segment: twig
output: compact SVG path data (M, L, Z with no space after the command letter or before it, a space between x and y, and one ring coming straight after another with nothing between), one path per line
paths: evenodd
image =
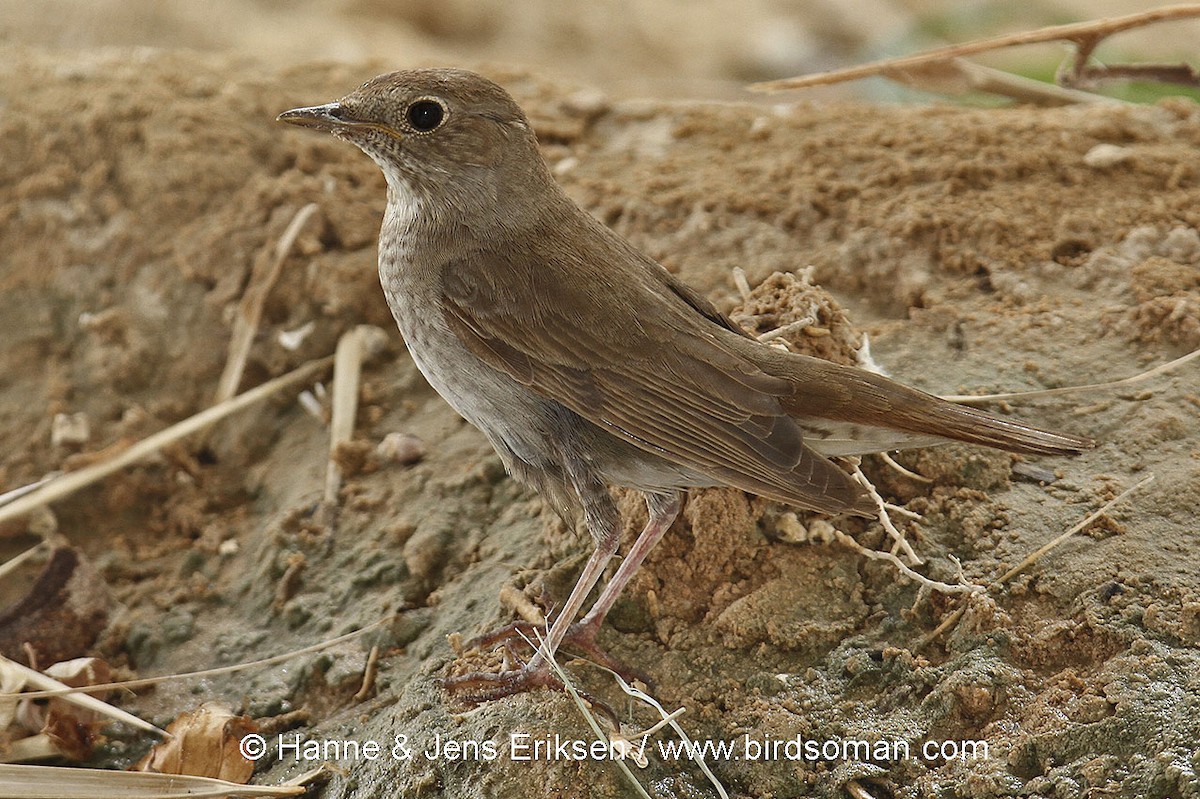
M1155 475L1151 474L1138 483L1126 489L1073 527L1058 536L1029 555L1018 564L1006 572L995 581L993 587L999 587L1041 558L1110 510L1117 503L1154 480Z
M378 662L380 654L380 648L377 644L372 646L368 654L367 660L364 669L362 681L360 688L352 697L354 701L360 702L369 697L374 690L376 677L378 669Z
M924 484L932 484L934 481L930 478L919 474L908 469L896 461L886 452L881 452L876 454L885 462L884 463L902 475L917 482Z
M332 392L332 415L330 427L330 445L324 495L324 505L331 509L336 503L341 484L342 474L337 458L339 447L351 440L357 411L363 354L363 336L359 327L341 335L336 348Z
M256 269L242 296L237 315L233 322L228 359L218 383L213 404L223 402L234 396L241 381L247 359L261 320L262 312L268 293L278 278L283 265L303 227L318 209L317 203L309 203L298 211L276 245L273 259L265 273Z
M80 693L56 679L4 656L0 654L0 669L14 674L21 684L32 685L60 694L63 701L162 737L171 737L169 733L131 714L97 698ZM2 695L11 698L31 700L45 693L45 691L23 693L19 692ZM5 680L6 683L18 681ZM91 690L97 686L88 686Z
M862 545L847 534L834 528L834 537L843 544L869 559L885 561L892 564L903 574L910 579L924 586L949 594L974 594L984 590L983 586L971 584L952 585L932 579L913 570L898 557L890 552L884 552L867 548Z
M936 49L913 55L883 60L846 69L754 84L749 87L753 91L770 92L832 84L919 68L930 62L937 62L1013 46L1054 41L1072 41L1089 53L1095 42L1119 32L1159 22L1200 16L1200 4L1182 4L1119 17L1042 28L1037 30L1004 35Z
M989 402L1063 395L1072 393L1120 388L1137 384L1157 376L1174 370L1200 357L1200 348L1173 360L1128 378L1098 383L1038 390L984 395L943 395L942 399L952 402L969 405Z
M861 465L855 462L852 477L866 489L869 495L876 505L879 520L884 529L895 544L913 564L920 565L923 561L914 551L904 535L896 528L889 515L888 506L878 491L861 470Z
M740 267L733 267L732 274L735 285L741 297L743 305L749 301L751 297L751 290L744 270Z
M21 516L44 505L67 496L129 465L153 454L169 444L201 430L235 412L257 403L284 388L307 379L330 365L332 357L309 362L286 374L262 384L231 399L206 409L134 444L108 460L59 476L0 509L0 522Z
M914 651L919 651L926 647L957 623L965 613L967 606L967 602L964 602L952 612L933 630L921 638L914 646Z
M329 648L355 639L379 627L392 622L395 616L388 616L352 632L305 647L262 659L196 671L77 687L69 687L58 689L19 693L0 693L0 700L15 698L27 698L31 699L79 693L88 693L118 689L134 689L173 680L215 676L255 668L270 666L303 655Z
M803 318L789 323L783 326L769 331L757 336L757 340L762 343L768 343L776 339L815 325L817 321L815 317L809 316Z

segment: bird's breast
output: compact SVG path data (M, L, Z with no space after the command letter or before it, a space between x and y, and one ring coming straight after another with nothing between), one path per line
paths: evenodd
M482 431L496 448L529 464L542 464L557 458L551 432L556 414L551 402L483 362L468 349L446 322L436 280L417 264L403 262L401 249L387 249L381 239L380 274L386 299L414 363L434 390L464 418Z

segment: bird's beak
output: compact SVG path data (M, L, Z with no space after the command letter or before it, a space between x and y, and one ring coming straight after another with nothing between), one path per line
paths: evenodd
M303 127L307 127L325 131L331 131L347 124L350 120L343 119L343 111L339 103L332 103L324 105L298 108L283 112L277 117L278 121Z
M327 132L336 133L357 128L366 128L378 130L398 139L402 137L398 132L387 126L373 121L355 118L338 102L323 105L298 108L286 111L278 115L277 121Z

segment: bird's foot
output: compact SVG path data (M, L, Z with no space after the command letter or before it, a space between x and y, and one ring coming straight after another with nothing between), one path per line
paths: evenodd
M573 624L569 627L559 647L560 651L566 649L616 673L628 682L638 681L651 686L653 682L645 675L609 654L597 642L600 624L584 619ZM506 659L519 659L517 648L536 650L545 635L545 628L525 622L514 622L474 638L462 646L459 654L472 651L487 652L503 644Z
M495 672L471 671L449 677L444 680L445 688L467 704L475 705L542 688L562 690L564 685L552 672L545 659L538 658L514 668L508 668Z
M547 659L536 655L534 659L515 668L506 668L497 672L475 671L459 674L446 678L443 683L446 689L467 705L474 706L538 689L547 689L565 691L564 683L554 674ZM574 688L573 693L593 711L605 717L614 730L621 730L621 724L619 718L610 706L584 691Z

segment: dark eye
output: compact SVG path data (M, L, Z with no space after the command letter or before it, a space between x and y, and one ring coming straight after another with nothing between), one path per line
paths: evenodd
M445 116L445 109L438 101L424 99L415 101L407 108L405 115L408 122L416 132L429 132L437 128L442 122Z

